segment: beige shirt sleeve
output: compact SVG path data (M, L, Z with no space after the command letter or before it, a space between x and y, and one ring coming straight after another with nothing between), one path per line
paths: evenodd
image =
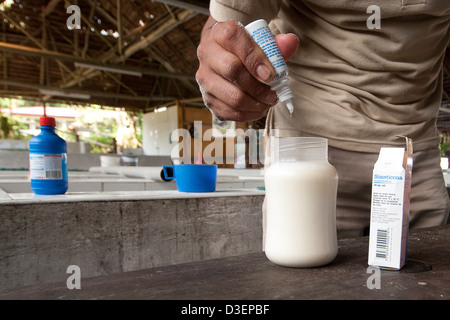
M267 21L274 19L278 14L282 0L243 1L245 0L214 0L210 2L210 12L214 19L221 22L228 20L236 20L245 25L257 19L264 19Z

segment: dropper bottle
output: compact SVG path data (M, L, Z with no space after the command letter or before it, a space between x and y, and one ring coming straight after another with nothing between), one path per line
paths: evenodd
M292 101L293 95L288 83L288 69L286 64L277 45L274 37L266 21L262 19L259 19L247 25L245 29L264 52L274 68L276 73L274 79L269 84L272 89L276 91L279 100L284 103L289 111L291 118L294 108Z

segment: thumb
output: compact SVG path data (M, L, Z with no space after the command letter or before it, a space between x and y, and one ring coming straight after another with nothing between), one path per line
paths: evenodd
M298 37L294 34L293 33L289 33L287 34L279 34L275 36L275 38L276 42L285 61L286 61L292 58L292 57L297 51L299 47L300 41Z

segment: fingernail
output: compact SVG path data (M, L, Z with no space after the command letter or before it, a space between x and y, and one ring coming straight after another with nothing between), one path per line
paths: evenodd
M265 103L269 105L274 105L278 102L278 98L275 91L271 90L270 90L268 94L266 95L262 101Z
M269 104L273 105L279 102L277 101L279 100L277 95L275 91L271 91L271 93L268 98L269 98Z
M264 82L269 82L273 77L273 71L265 65L259 65L257 68L256 72L258 77Z

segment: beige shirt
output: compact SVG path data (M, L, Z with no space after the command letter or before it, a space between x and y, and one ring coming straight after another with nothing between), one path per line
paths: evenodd
M219 21L234 19L244 24L260 18L270 21L275 33L296 33L300 39L300 49L288 63L291 88L294 94L294 112L292 120L285 106L279 104L271 110L270 118L274 127L280 130L281 135L323 136L329 139L329 145L340 149L368 152L378 152L381 146L402 145L405 141L396 136L407 136L413 139L415 151L436 147L440 141L436 125L437 116L442 96L442 62L450 37L450 0L265 0L211 0L210 8L212 16ZM380 29L373 28L374 12L368 9L373 4L380 9Z

